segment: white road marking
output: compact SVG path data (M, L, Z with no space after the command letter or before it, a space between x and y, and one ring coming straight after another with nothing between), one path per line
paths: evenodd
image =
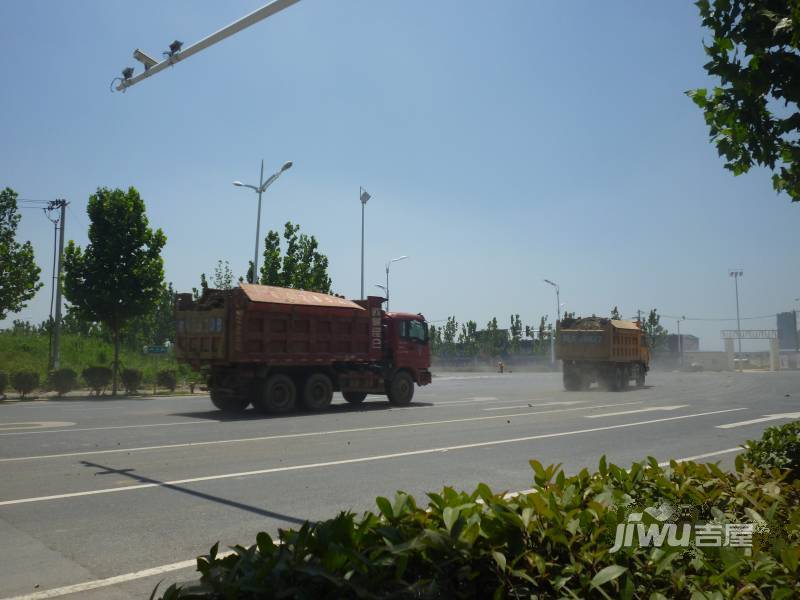
M0 433L0 436L43 434L52 433L93 431L153 427L162 427L183 425L214 424L220 423L220 421L209 421L204 419L202 420L187 421L179 422L161 423L130 425L97 427L89 428L74 428L58 430L43 430Z
M583 415L587 418L598 418L631 414L654 411L670 411L675 410L689 406L685 404L683 405L657 406L638 409L593 415Z
M75 425L75 422L52 421L46 421L42 422L16 422L8 423L0 422L0 431L14 431L42 429L56 427L67 427Z
M726 429L750 425L774 420L791 419L800 419L800 412L794 413L772 414L763 417L750 420L720 425L716 426L717 428Z
M190 447L254 442L285 439L322 436L415 427L497 419L538 415L581 410L588 407L559 409L510 414L452 419L354 428L335 430L272 435L224 440L218 440L129 448L117 448L106 450L97 450L22 457L2 458L0 463L53 458L58 458L102 454L132 452ZM605 408L635 404L641 402L629 402L600 405L591 408Z
M123 492L158 487L164 487L219 480L329 467L370 462L475 448L496 446L543 439L583 434L638 426L745 410L747 408L734 408L658 419L562 432L540 434L529 436L409 451L305 464L189 478L156 483L139 484L112 488L106 488L61 494L0 501L0 506L8 506L53 500Z
M496 397L471 397L458 400L437 402L433 405L441 405L439 406L458 404L470 403L481 402L487 402L496 401L499 399Z
M120 584L135 580L188 568L196 565L196 558L111 577L32 593L19 596L8 597L1 600L45 600L58 597ZM732 448L685 458L675 459L676 462L685 462L698 460L703 458L741 451L743 448ZM538 492L534 489L531 488L505 494L508 499L521 495ZM234 551L227 551L218 553L219 558L229 555ZM668 466L671 461L660 462L658 466ZM479 498L478 502L483 502Z
M538 404L521 404L498 407L483 408L482 411L489 411L506 410L524 408L541 407L555 405L571 405L584 403L588 402L584 400L582 401L557 401ZM584 408L590 408L589 406Z
M731 448L708 453L693 456L674 460L679 463L684 462L695 461L707 458L721 455L735 452L739 452L743 451L743 447L734 447L736 448ZM660 463L659 462L659 466L669 466L671 461L665 461Z

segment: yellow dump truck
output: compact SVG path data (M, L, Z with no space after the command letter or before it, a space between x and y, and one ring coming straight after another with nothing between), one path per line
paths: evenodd
M566 318L556 323L556 358L563 362L563 381L566 391L586 390L595 382L608 389L618 391L625 390L632 378L639 387L644 386L646 374L649 369L650 354L645 335L638 322L595 317L581 318Z

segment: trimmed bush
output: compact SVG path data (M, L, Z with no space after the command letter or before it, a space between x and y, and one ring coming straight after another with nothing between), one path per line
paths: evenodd
M5 392L8 386L9 380L8 373L0 371L0 397L5 397Z
M121 374L121 381L127 394L133 394L137 393L141 386L143 377L141 370L125 368Z
M177 385L177 379L175 371L167 370L161 370L157 374L156 382L158 387L165 388L172 392L174 391Z
M78 384L76 371L68 368L62 368L50 373L49 378L49 386L56 391L59 397L67 393L77 388Z
M105 390L111 382L113 373L110 368L101 366L93 366L83 369L82 376L88 387L98 396L105 391Z
M745 446L744 458L754 466L764 469L772 469L789 470L789 478L796 480L800 478L800 420L780 426L771 427L765 430L760 440L749 440Z
M20 371L13 374L11 380L12 386L19 394L21 398L25 398L25 396L39 387L39 373L32 371Z
M293 530L280 530L278 542L262 531L250 547L235 546L232 553L219 554L216 543L208 554L198 558L199 584L181 587L174 584L163 592L163 600L193 599L354 598L389 599L446 598L617 598L655 600L670 598L800 598L800 481L788 481L779 474L752 467L738 456L735 473L724 472L714 464L676 463L661 468L653 457L626 470L608 463L603 456L595 473L585 469L570 477L557 466L545 467L533 460L534 492L510 497L481 485L471 494L446 488L440 493L429 493L427 506L419 506L412 497L399 491L393 500L377 497L378 510L359 517L349 512ZM756 524L749 550L731 545L705 546L697 528L712 523L734 525ZM691 531L684 545L640 542L643 534L667 526ZM634 542L612 551L616 541L624 539L623 531L632 531Z

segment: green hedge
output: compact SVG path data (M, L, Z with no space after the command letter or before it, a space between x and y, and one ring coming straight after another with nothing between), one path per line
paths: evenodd
M751 440L747 442L744 457L748 462L767 468L789 469L789 478L800 479L800 421L781 426L768 428L759 440Z
M199 584L168 587L161 597L165 600L187 599L358 598L384 599L439 598L609 598L664 600L668 598L800 598L800 481L770 465L750 464L738 456L735 472L724 472L714 464L674 463L661 468L653 457L626 470L601 460L598 469L569 476L558 466L545 467L532 460L535 492L509 497L482 484L471 494L446 488L440 494L430 493L425 507L401 491L392 500L377 498L378 511L358 516L346 511L331 519L280 532L278 541L262 531L252 547L235 546L231 555L218 555L218 544L206 555L198 558ZM671 515L681 524L753 524L756 528L749 556L742 547L697 547L697 536L689 546L625 546L612 553L618 531L637 514L646 526L662 524L654 507L682 507Z
M58 396L62 396L67 393L77 388L78 384L77 375L74 370L67 368L63 368L54 371L49 374L48 381L50 387L56 391Z
M9 377L6 372L0 371L0 397L5 397L5 392L8 386L9 382Z
M20 397L24 399L27 395L38 388L40 382L38 373L31 371L20 371L13 374L11 378L12 387L19 393Z

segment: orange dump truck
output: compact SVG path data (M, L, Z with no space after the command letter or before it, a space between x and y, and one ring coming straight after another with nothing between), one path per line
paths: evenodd
M643 386L649 366L650 354L645 335L638 322L595 317L563 319L556 324L556 359L563 361L563 381L565 389L572 391L588 389L593 382L614 391L624 390L633 378L637 386Z

